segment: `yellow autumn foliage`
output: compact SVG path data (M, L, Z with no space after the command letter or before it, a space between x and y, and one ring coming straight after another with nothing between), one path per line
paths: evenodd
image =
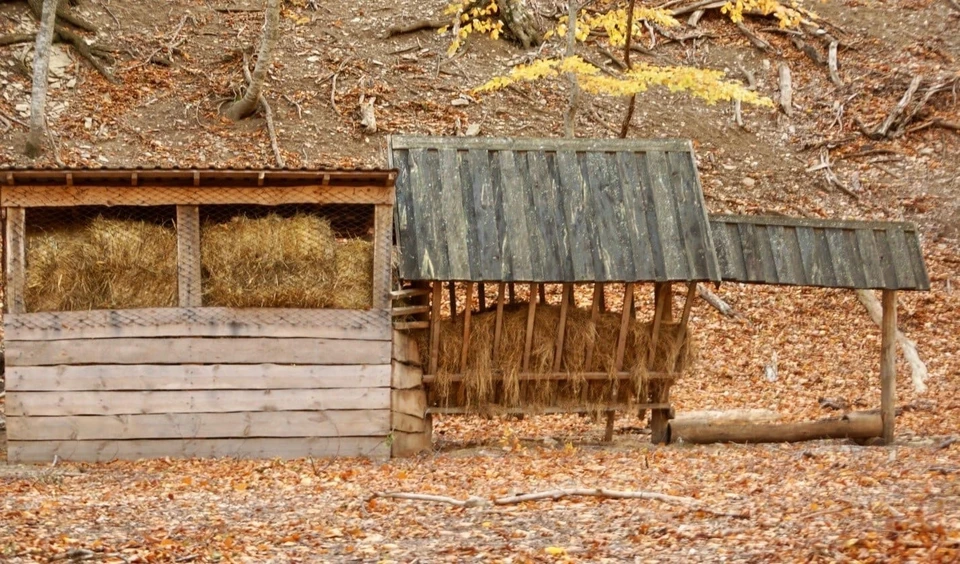
M720 8L722 13L727 15L734 23L742 23L744 13L756 13L764 16L773 15L778 21L781 29L798 27L802 22L816 19L816 14L799 6L797 0L791 0L789 7L776 0L737 0L728 2Z
M603 29L606 33L610 44L614 46L623 46L626 40L627 22L627 11L623 9L617 9L597 14L581 13L576 22L576 40L584 42L594 30ZM675 27L681 24L672 16L670 11L664 9L639 7L634 9L633 36L638 37L643 33L642 22L644 21L664 27ZM565 37L568 29L569 19L566 15L559 19L556 27L545 34L546 39L555 35Z
M662 86L673 92L686 92L711 104L721 101L737 100L756 105L773 107L772 101L747 88L739 82L725 80L725 73L721 71L679 66L673 67L663 67L642 63L620 76L610 76L602 73L600 69L576 56L559 59L541 59L529 64L514 67L508 75L495 77L472 91L477 94L499 90L517 82L531 82L568 73L575 75L581 89L590 93L600 95L627 96L644 92L652 86Z

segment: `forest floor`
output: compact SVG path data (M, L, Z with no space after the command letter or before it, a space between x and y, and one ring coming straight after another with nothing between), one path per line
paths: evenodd
M900 328L914 341L929 370L927 393L915 393L906 363L899 361L897 445L880 449L835 440L791 445L652 446L638 418L621 413L613 446L601 444L602 424L575 416L539 416L523 420L450 417L435 421L435 453L408 460L157 461L0 467L0 562L435 561L744 561L957 562L960 555L960 320L960 132L936 124L960 122L957 85L931 97L898 139L871 140L859 132L855 119L872 128L888 115L916 75L930 85L960 76L960 12L952 0L834 0L814 6L840 40L840 87L782 31L758 31L772 47L763 52L714 10L697 27L640 40L653 54L634 54L634 61L726 69L734 79L753 74L760 92L777 100L778 65L788 63L793 75L793 113L744 106L744 128L734 123L732 104L710 105L654 89L640 96L630 136L693 138L709 211L914 221L919 225L932 287L929 293L900 292ZM266 93L276 116L279 144L287 166L385 166L386 134L452 135L479 124L481 135L562 136L563 84L521 85L478 98L466 93L532 53L504 41L473 37L461 55L445 57L450 38L427 30L383 39L387 27L440 15L444 1L348 2L292 2L284 10L277 56ZM48 122L57 139L56 157L68 166L147 167L276 166L262 115L236 124L218 117L218 107L242 85L240 49L256 44L263 16L254 0L137 2L128 0L87 0L79 12L101 28L96 41L118 48L112 84L64 47L53 63ZM671 392L677 411L766 407L790 420L813 419L879 406L879 332L852 292L725 285L717 292L743 316L729 320L698 300L690 320L701 348L699 362ZM32 162L22 156L30 86L28 45L0 47L0 166L57 166L52 154ZM428 493L465 499L575 487L645 490L693 499L696 503L580 498L474 507L367 497L380 490ZM626 106L620 98L584 96L578 113L577 136L616 137ZM36 29L23 2L0 2L0 35ZM363 134L358 115L359 96L376 96L377 134ZM530 0L544 26L554 23L563 1ZM152 64L149 58L176 43L172 67ZM777 381L767 381L763 370L775 352L780 361ZM617 70L591 40L583 53ZM747 17L751 30L776 24Z

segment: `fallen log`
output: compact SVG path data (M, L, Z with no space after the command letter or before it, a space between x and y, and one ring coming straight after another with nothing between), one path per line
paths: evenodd
M722 442L745 443L762 443L797 442L813 440L846 438L855 439L866 439L882 436L883 427L880 412L851 412L842 417L809 422L776 424L766 423L751 423L722 425L677 419L670 421L668 428L668 439L674 442L682 442L696 444L706 444Z
M709 410L688 411L676 414L673 420L685 426L704 425L730 425L743 424L772 423L782 419L781 413L766 409L751 409Z

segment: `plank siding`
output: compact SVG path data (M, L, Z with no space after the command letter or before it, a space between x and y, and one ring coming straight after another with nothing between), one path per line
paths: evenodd
M390 457L390 447L383 437L310 437L286 438L229 438L207 439L159 439L116 441L111 440L93 441L8 441L8 460L13 463L32 463L49 462L56 456L63 460L83 462L106 462L114 460L130 460L165 457L186 458L207 458L228 457L250 459L317 457L347 457L362 456L380 459Z
M290 437L386 436L390 431L390 413L388 409L366 410L202 413L131 414L102 416L24 417L14 416L7 419L8 439L12 441L163 439Z
M927 290L931 287L923 258L917 228L911 223L745 216L714 215L709 218L723 281L858 289Z
M283 339L257 338L244 339L242 345L235 339L197 338L187 337L176 339L140 339L120 338L94 341L80 340L6 341L6 362L8 366L42 366L66 364L213 364L221 363L240 364L274 363L279 364L385 364L390 362L391 346L389 341L372 341L287 338Z
M318 411L340 409L384 409L390 405L390 388L341 388L337 389L289 389L233 390L132 391L10 392L7 397L6 412L9 416L28 416L105 415L183 413L220 413L262 411Z

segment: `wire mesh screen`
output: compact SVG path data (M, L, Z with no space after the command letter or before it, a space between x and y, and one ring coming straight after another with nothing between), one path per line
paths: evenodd
M175 307L177 303L177 235L175 223L176 206L120 206L116 207L80 206L31 208L25 212L25 260L24 301L27 312L162 307Z
M368 309L372 306L374 207L369 205L348 204L263 206L253 205L217 205L200 207L200 255L204 306L277 308L315 308Z

